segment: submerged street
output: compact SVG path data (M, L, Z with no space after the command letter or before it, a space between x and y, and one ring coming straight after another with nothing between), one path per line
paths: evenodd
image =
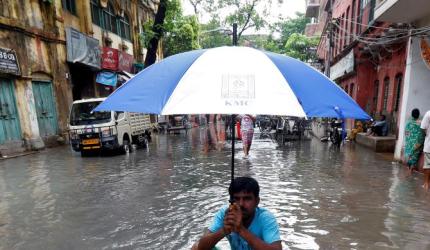
M226 136L213 126L191 129L188 134L168 135L154 135L148 149L139 149L127 155L82 157L66 146L0 162L0 249L189 249L209 224L214 213L229 201L227 189L230 179L230 145L222 139ZM269 137L262 138L256 133L249 159L243 159L242 144L236 143L236 176L248 175L257 178L261 187L261 206L273 211L280 225L283 249L430 249L428 238L430 234L430 194L422 190L422 177L418 173L409 178L404 167L391 161L389 156L375 153L352 143L345 144L339 149L316 139L288 142L283 147ZM228 243L224 241L220 244L222 249L227 249Z

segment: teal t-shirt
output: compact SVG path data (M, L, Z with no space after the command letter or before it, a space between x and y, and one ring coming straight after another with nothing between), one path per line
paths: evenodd
M279 227L273 214L265 208L261 208L257 207L255 213L253 220L248 228L250 232L265 242L269 244L281 240L280 238ZM249 250L251 249L247 242L241 237L237 233L232 233L226 236L232 249L233 250ZM218 211L215 215L212 223L209 229L211 232L215 232L222 228L224 219L225 213L229 206L225 206Z

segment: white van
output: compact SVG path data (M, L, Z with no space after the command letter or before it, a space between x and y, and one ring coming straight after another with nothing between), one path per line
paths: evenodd
M106 98L94 98L90 99L78 100L73 102L69 118L69 134L70 142L74 151L81 152L82 156L91 151L114 150L119 150L124 153L130 152L130 144L135 144L146 147L150 136L150 117L148 114L124 112L104 111L106 112L92 112L92 110L100 104Z

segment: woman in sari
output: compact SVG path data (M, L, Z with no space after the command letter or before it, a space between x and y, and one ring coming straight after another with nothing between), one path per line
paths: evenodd
M418 120L420 113L418 109L413 109L411 114L411 118L407 122L405 130L405 160L410 171L410 173L417 169L417 165L420 155L421 154L425 136L420 127L420 121Z

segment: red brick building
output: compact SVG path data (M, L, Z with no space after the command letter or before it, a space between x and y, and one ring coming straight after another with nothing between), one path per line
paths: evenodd
M382 114L387 115L391 134L398 135L398 121L404 75L406 64L407 39L401 39L403 30L401 26L383 22L376 22L374 18L375 0L320 0L319 13L307 11L308 17L318 18L319 25L323 27L320 43L317 50L317 54L325 66L325 72L330 66L330 78L336 82L366 111L374 117L378 118ZM329 48L330 32L332 37L331 49ZM349 121L348 127L352 127L353 123ZM308 8L315 8L315 6L308 6Z

